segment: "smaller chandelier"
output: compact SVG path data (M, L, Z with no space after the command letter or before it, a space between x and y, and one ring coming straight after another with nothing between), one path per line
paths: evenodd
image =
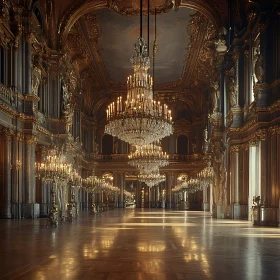
M166 166L169 164L169 156L165 153L167 152L163 152L159 142L158 141L151 144L149 144L141 146L136 146L136 151L128 156L129 160L128 163L131 165L136 167L140 169L140 173L142 173L146 174L157 170L158 168Z
M159 173L159 170L157 170L147 174L143 173L141 173L138 175L138 179L140 182L144 182L147 186L151 187L157 185L161 182L162 182L166 180L166 176Z

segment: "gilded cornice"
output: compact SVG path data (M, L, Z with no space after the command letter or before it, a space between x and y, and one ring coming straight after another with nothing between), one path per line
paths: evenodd
M280 125L275 125L268 128L269 133L271 133L271 135L279 135L280 133Z
M233 145L231 146L230 147L230 154L237 153L239 153L242 147L241 145Z
M26 135L25 134L24 138L27 144L36 144L38 141L38 137L34 135L28 135L30 134Z

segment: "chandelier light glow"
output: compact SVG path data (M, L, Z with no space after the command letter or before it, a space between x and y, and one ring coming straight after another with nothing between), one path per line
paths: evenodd
M147 46L142 36L142 3L141 1L140 26L140 36L134 48L135 52L131 59L134 74L129 76L127 79L127 95L125 101L121 96L117 98L117 101L110 104L106 112L107 114L107 121L105 127L105 133L112 135L132 145L139 146L152 143L172 134L173 132L172 119L171 112L166 105L156 101L153 98L153 79L148 73L150 66L150 59Z
M140 182L144 182L147 186L151 187L157 185L161 182L165 181L166 180L166 176L159 173L159 170L154 171L149 173L141 173L138 175L138 179Z
M158 168L166 166L169 164L169 157L166 153L163 152L159 142L153 142L153 143L141 146L137 146L135 152L130 154L128 157L129 159L128 163L131 165L136 167L140 169L140 172L146 174L157 170Z

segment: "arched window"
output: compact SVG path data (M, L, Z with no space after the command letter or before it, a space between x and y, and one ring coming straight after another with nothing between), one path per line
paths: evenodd
M102 154L107 154L105 155L112 154L113 154L113 137L111 135L107 135L107 134L102 137Z
M177 138L177 154L182 155L187 155L189 152L189 141L187 136L185 135L179 135Z

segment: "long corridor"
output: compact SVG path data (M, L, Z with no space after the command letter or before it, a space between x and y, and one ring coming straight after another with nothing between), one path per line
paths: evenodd
M193 212L138 209L116 209L93 216L88 213L82 213L78 220L71 223L65 222L57 228L46 228L46 219L28 220L0 220L0 243L0 279L91 279L98 280L135 279L140 280L158 279L162 280L191 279L280 279L280 228L260 228L254 227L247 221L220 220L212 219L210 215L200 212Z

